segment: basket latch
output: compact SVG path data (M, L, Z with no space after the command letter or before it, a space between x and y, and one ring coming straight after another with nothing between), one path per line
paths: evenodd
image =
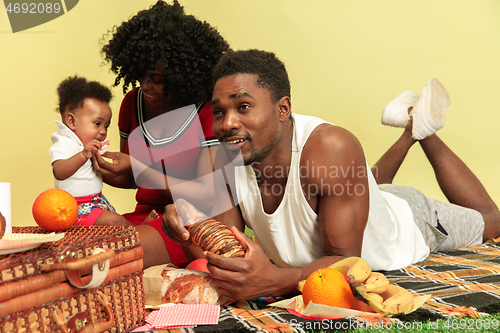
M114 326L114 316L110 305L105 295L101 291L97 291L96 297L103 307L108 318L107 321L92 323L90 316L87 312L79 312L68 320L67 325L64 321L64 317L62 311L54 305L52 309L52 317L61 332L66 333L99 333L108 330Z
M97 288L106 278L110 266L109 259L113 257L115 253L113 249L105 250L100 248L96 248L91 255L81 259L77 259L77 250L71 247L69 247L59 255L58 258L59 263L49 264L40 264L40 270L48 271L63 270L69 282L74 286L80 288ZM82 280L80 269L90 266L92 266L92 276L90 281L86 283Z

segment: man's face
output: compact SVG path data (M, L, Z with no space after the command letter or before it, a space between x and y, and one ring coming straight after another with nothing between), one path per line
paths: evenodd
M281 124L279 118L279 104L272 101L269 90L257 85L257 76L250 74L237 74L221 78L216 82L211 103L213 114L213 133L221 142L230 157L235 157L241 151L245 165L262 161L271 154L273 149L280 140L281 130Z

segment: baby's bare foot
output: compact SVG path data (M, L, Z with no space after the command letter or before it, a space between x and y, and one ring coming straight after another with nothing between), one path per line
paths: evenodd
M157 219L160 217L158 213L153 209L148 215L144 221L142 222L144 223Z

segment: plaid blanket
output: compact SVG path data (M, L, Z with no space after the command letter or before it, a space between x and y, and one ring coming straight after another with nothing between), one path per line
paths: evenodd
M392 322L400 322L423 321L460 317L474 317L500 312L500 242L496 241L489 241L479 246L431 254L426 260L409 266L403 269L383 272L391 282L419 294L430 294L431 296L422 307L412 313L395 317ZM371 325L367 318L348 318L324 321L307 319L294 315L286 310L268 307L265 301L240 301L221 308L220 318L218 326L199 326L195 328L180 330L164 330L157 331L174 333L185 332L207 333L211 332L283 332L332 331L346 331ZM392 320L379 318L377 320Z
M410 290L415 293L432 294L431 298L419 309L413 313L399 318L403 320L419 319L424 320L453 316L461 317L465 316L474 317L500 311L500 243L491 240L480 246L471 247L431 254L426 260L398 270L383 272L391 282Z
M187 333L191 332L202 333L211 333L215 332L220 333L257 332L297 332L304 333L322 329L327 331L331 330L344 331L351 329L363 328L363 320L358 318L349 318L330 320L324 323L317 320L302 318L291 313L285 309L269 307L266 301L253 301L240 301L221 307L218 325L200 325L194 328L190 328L163 330L158 330L157 333Z

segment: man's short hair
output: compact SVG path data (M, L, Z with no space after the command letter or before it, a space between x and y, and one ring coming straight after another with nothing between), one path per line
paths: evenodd
M102 102L109 103L112 97L112 94L109 88L96 81L89 81L85 78L76 75L67 78L60 83L57 89L58 99L58 106L56 110L62 115L68 107L70 111L82 106L84 102L85 98L93 98Z
M286 95L291 98L290 89L290 84L287 72L285 66L273 53L261 50L253 49L248 50L234 51L229 51L224 54L214 69L213 80L214 85L221 78L238 74L250 74L257 75L257 84L262 87L268 89L274 103Z

